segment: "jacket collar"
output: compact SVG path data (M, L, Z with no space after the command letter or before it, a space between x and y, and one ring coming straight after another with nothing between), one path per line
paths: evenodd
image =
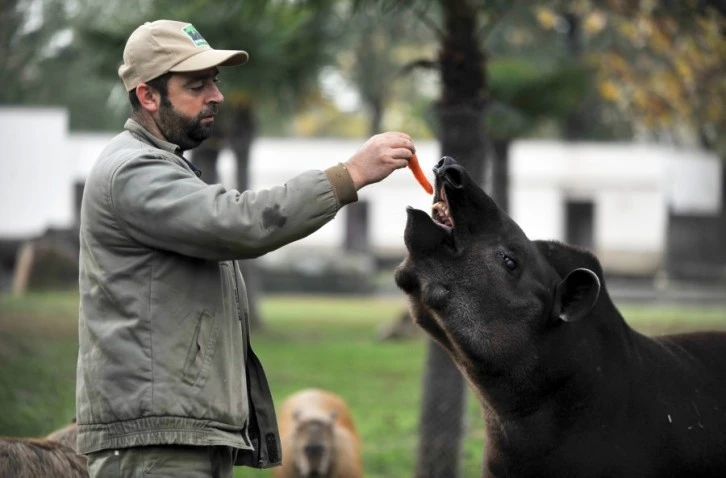
M182 155L182 149L177 145L158 138L152 134L138 122L133 119L128 118L123 128L140 137L141 140L158 148L169 152L181 157Z
M141 140L157 148L171 153L181 158L194 173L197 177L201 177L202 173L201 171L185 158L183 156L181 148L177 145L161 139L152 134L138 122L133 119L128 118L123 128L136 135Z

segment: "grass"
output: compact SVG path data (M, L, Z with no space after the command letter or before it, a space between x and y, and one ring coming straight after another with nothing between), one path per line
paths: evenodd
M404 298L337 298L290 296L270 296L262 298L261 305L266 327L253 333L252 345L264 364L277 405L293 391L308 387L321 387L336 392L348 401L362 438L366 476L383 478L411 476L415 461L419 407L425 346L423 341L380 342L375 339L378 327L394 320L405 306ZM67 423L74 413L75 366L77 349L76 325L78 305L76 293L37 293L20 298L0 297L0 402L3 412L0 416L0 435L39 436ZM635 328L648 333L658 334L688 329L726 328L726 308L623 307L623 314ZM462 462L462 477L480 476L483 441L483 425L477 402L469 392ZM268 478L271 472L238 469L237 477Z

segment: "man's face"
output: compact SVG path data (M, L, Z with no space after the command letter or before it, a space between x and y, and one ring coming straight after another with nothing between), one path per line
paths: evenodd
M168 141L177 145L183 150L188 150L194 148L210 137L213 131L215 116L218 111L218 104L222 102L224 98L217 86L217 68L211 68L203 71L184 73L173 73L168 80L168 96L162 97L155 119L158 126L162 133Z

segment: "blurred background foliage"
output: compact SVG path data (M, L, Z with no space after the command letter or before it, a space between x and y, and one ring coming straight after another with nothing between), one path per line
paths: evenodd
M147 20L170 17L192 21L215 48L246 48L252 60L239 70L222 72L229 125L242 110L258 135L362 137L383 129L401 129L420 139L436 135L431 104L439 97L442 82L436 71L446 27L442 6L447 2L412 0L391 3L372 0L216 1L192 0L4 0L0 16L0 103L19 105L59 105L69 108L72 130L118 130L128 112L126 93L116 75L125 39L135 26ZM567 136L568 118L580 117L578 137L606 139L652 138L656 140L699 145L724 154L723 128L726 122L726 51L724 10L719 2L702 0L625 2L616 0L554 0L538 2L479 2L461 0L480 15L476 40L484 53L488 85L485 91L487 129L492 137Z

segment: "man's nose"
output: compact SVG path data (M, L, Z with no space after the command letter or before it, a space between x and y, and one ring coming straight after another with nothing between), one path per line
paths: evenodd
M216 83L213 86L208 102L222 103L224 101L224 97Z

